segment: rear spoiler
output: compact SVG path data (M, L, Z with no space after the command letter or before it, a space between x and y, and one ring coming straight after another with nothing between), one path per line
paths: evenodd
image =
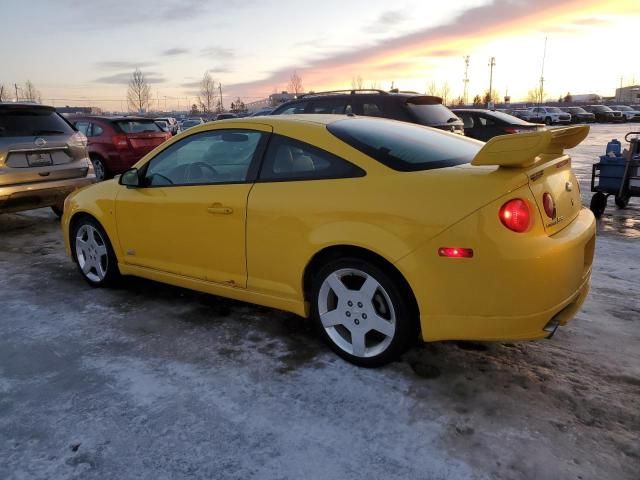
M562 155L565 149L573 148L582 142L587 136L589 132L589 126L583 125L532 132L498 136L489 140L472 160L471 164L477 166L494 165L509 168L525 168L530 167L542 161L541 155Z

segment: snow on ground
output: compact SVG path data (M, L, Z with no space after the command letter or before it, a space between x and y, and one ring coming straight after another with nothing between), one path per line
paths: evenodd
M0 479L208 478L225 479L360 479L637 479L640 471L640 200L635 198L627 211L617 211L612 201L600 225L591 294L578 316L549 341L493 344L446 342L417 346L400 361L379 370L358 369L338 359L321 344L305 322L292 315L137 279L127 279L119 290L93 290L86 285L64 254L57 220L45 210L0 217ZM621 138L628 126L595 126L588 140L572 152L587 203L589 166L611 136Z

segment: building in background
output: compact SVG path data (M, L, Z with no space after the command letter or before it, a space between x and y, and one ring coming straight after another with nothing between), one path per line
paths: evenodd
M615 99L616 103L625 104L640 104L640 85L633 85L629 86L623 87L616 89Z

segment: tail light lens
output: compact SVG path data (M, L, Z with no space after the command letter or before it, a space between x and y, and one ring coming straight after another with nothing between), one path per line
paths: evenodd
M546 214L550 219L554 219L556 216L556 209L555 202L551 194L546 191L543 196L543 206Z
M530 228L531 217L530 210L527 202L521 199L512 199L504 204L499 211L499 218L503 225L514 232L521 233L526 231Z
M112 138L112 142L116 148L116 149L121 150L128 149L129 147L128 139L126 135L124 134L117 134L119 135L114 135Z
M87 137L81 132L75 132L70 138L68 144L72 147L86 147L87 145Z
M504 127L504 132L508 134L516 134L522 132L520 129L512 127L506 127L505 129Z

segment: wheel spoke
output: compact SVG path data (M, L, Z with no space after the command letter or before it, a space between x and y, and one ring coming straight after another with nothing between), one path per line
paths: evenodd
M376 314L371 319L371 329L379 332L388 337L392 337L395 331L394 325L387 320L383 318Z
M345 323L343 317L339 313L338 309L334 309L336 310L329 311L322 314L320 316L321 321L324 327L327 328Z
M379 286L379 284L372 276L368 276L360 289L360 293L361 293L363 297L372 302L373 297Z
M93 266L93 263L90 261L89 260L87 256L85 256L85 260L83 265L82 266L82 271L86 274L88 274L91 270Z
M338 299L347 295L347 289L339 276L334 273L328 276L326 280L331 288L334 292Z
M351 331L351 340L353 351L353 355L359 356L361 357L365 355L365 332L359 329L355 329Z
M100 258L101 257L107 255L107 250L105 245L97 245L96 250L96 251Z

